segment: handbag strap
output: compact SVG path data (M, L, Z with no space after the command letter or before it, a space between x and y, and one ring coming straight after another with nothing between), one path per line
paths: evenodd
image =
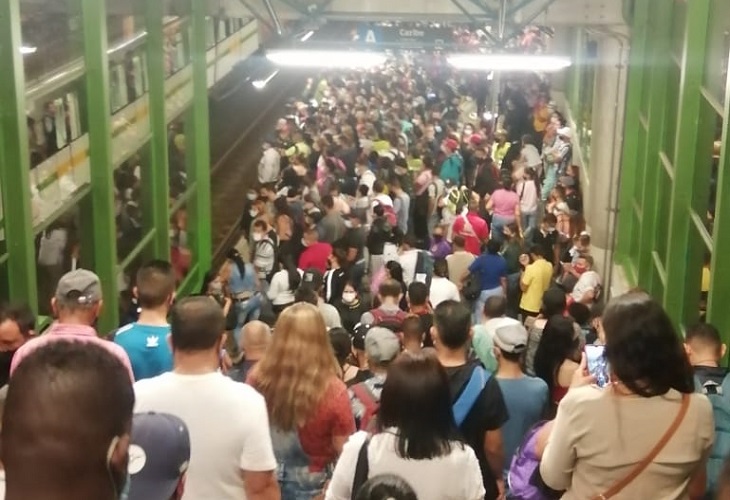
M369 476L368 448L371 436L369 434L359 451L353 481L351 498L354 500L356 499L359 491L367 481Z
M604 493L593 498L593 500L608 500L620 492L637 478L653 461L665 447L677 431L683 420L688 410L690 399L688 394L682 394L682 399L680 408L673 422L661 438L643 460L638 463L629 474L620 481L616 483Z

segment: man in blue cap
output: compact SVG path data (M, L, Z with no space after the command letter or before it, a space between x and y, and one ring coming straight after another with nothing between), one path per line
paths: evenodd
M190 440L187 427L181 419L170 414L149 412L134 414L128 467L130 482L127 500L179 500L183 497L185 478L190 458Z

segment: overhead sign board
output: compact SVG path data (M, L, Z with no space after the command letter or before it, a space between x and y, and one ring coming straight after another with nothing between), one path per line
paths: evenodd
M357 29L358 38L361 43L372 44L388 44L412 46L420 46L424 45L433 46L442 46L447 45L453 42L453 32L450 28L440 27L417 27L395 26L362 25Z

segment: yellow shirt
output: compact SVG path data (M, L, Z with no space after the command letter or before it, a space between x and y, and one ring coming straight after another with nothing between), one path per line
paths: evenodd
M499 168L501 166L502 162L508 151L511 145L509 142L505 142L501 147L496 142L493 146L492 156L493 160Z
M540 311L542 303L543 294L550 286L553 274L553 267L546 259L539 259L527 266L521 278L522 283L526 286L526 290L523 292L520 304L520 308L526 311L536 313Z

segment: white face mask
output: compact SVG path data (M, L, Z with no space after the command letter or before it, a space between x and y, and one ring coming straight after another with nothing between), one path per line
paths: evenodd
M356 292L343 292L342 297L343 302L347 304L349 304L355 301L357 297L357 296Z
M253 241L258 242L262 240L263 238L263 234L259 233L253 233L252 237Z
M258 214L259 213L257 209L251 209L249 212L250 216L252 217L256 217Z
M247 194L247 198L249 201L253 201L257 199L257 197L258 197L256 193L249 193Z
M347 228L352 228L353 226L353 225L352 221L348 220L347 219L344 223Z
M306 240L302 238L301 243L303 247L307 247L309 246Z

